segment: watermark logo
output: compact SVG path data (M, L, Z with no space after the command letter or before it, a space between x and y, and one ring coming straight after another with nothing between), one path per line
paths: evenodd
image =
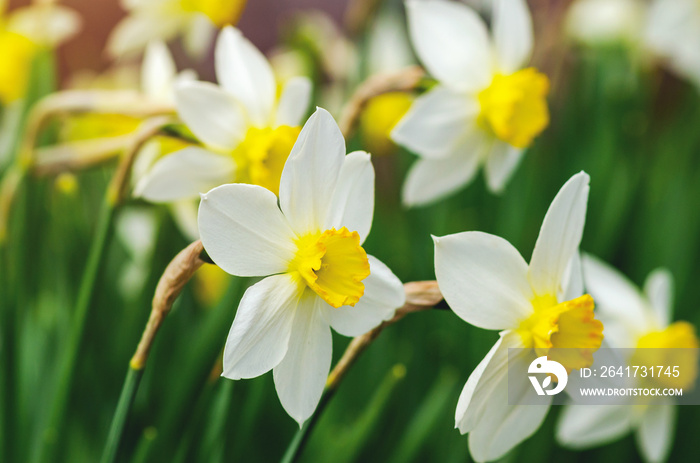
M541 385L537 376L528 376L538 396L551 395L555 395L564 390L568 380L568 375L566 369L558 362L552 360L548 360L546 355L536 358L529 366L528 373L532 374L541 373L547 374ZM557 382L557 386L552 389L546 389L552 384L552 375L556 376Z

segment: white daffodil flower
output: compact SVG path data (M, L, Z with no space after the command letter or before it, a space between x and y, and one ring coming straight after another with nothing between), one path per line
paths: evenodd
M591 365L592 353L601 346L603 325L593 315L594 302L590 295L582 295L578 251L583 231L589 188L589 176L582 172L573 176L561 189L550 206L543 222L529 266L512 245L500 237L480 232L464 232L435 239L435 268L438 285L448 304L458 316L472 325L489 330L501 330L500 338L470 376L459 398L455 417L460 433L469 433L469 448L474 459L479 462L497 459L535 432L545 418L549 405L508 405L508 348L524 349L518 361L529 362L545 354L562 364L569 370ZM549 348L572 347L567 354L551 354ZM522 388L530 388L531 384L524 380Z
M657 269L650 274L645 283L643 292L616 270L595 258L585 255L582 260L585 286L596 301L600 317L606 327L606 344L616 348L700 348L694 325L684 321L671 322L672 316L673 283L671 274L667 270ZM663 397L648 405L577 405L567 406L558 423L557 440L564 446L575 449L589 448L614 441L634 431L640 452L646 462L661 462L667 459L672 443L677 411L672 399ZM697 357L683 368L685 381L693 382L697 373ZM673 387L684 387L682 383Z
M403 188L403 202L410 206L426 204L453 192L471 181L480 165L484 165L487 185L494 192L502 191L518 164L524 151L550 122L546 98L549 88L548 78L533 68L523 68L530 58L533 45L532 21L525 0L494 0L493 5L493 29L490 37L485 24L478 14L464 4L442 0L410 1L406 2L411 39L416 52L428 71L437 79L438 84L415 101L412 107L391 133L393 140L418 154L420 158L411 169Z
M647 25L645 36L646 44L659 58L663 59L671 70L689 80L696 86L700 88L700 2L696 0L654 0L649 7L647 15Z
M233 182L249 183L264 186L277 194L283 166L300 131L300 126L310 100L311 84L308 78L300 77L287 80L278 99L277 86L271 67L265 57L236 28L228 27L221 32L217 43L215 58L217 77L222 87L206 82L180 82L176 85L175 96L179 117L206 147L188 147L165 156L157 161L137 186L135 194L153 202L169 202L196 197L216 186Z
M141 94L154 103L175 108L175 85L180 82L190 82L196 80L196 73L192 70L184 70L178 73L173 58L166 45L160 41L152 41L146 48L141 68ZM148 175L157 161L164 156L188 146L190 144L168 137L162 137L158 136L148 141L139 152L135 159L132 169L131 180L134 186L134 196L140 196L140 192L148 183ZM198 203L195 198L181 200L169 204L172 215L179 228L185 235L194 240L199 238L197 227L197 209Z
M636 61L645 66L654 61L658 61L661 65L700 88L700 8L700 2L696 0L653 0L649 2L640 0L578 0L571 5L567 17L566 26L568 34L575 40L592 46L616 43L624 45L635 54Z
M15 9L8 14L3 25L6 29L26 37L39 46L56 47L71 38L80 30L82 23L80 15L74 10L67 7L46 2L35 2L35 4ZM5 2L0 2L0 12L4 12Z
M190 54L198 56L204 52L213 38L217 28L236 24L246 4L246 0L121 0L122 7L130 13L113 30L107 45L108 52L114 57L122 57L140 53L148 43L155 40L168 41L178 36L183 36L185 47Z
M565 25L567 34L577 42L593 46L621 43L633 47L640 46L645 21L646 9L645 3L639 0L577 0L572 3L567 12Z
M11 105L24 97L29 79L33 59L41 48L48 47L56 47L72 37L81 27L81 17L73 10L59 5L47 4L35 4L7 11L8 5L7 0L0 0L0 69L0 106Z
M369 232L373 214L374 190L374 171L368 154L360 151L345 155L345 142L337 125L328 112L319 108L304 126L284 167L281 179L279 199L270 191L257 185L233 184L220 186L203 195L199 211L199 228L204 248L215 263L228 273L240 276L268 276L247 290L241 301L226 343L223 362L223 376L233 379L258 377L273 368L275 386L284 409L301 425L314 411L322 394L331 363L332 340L330 328L345 336L358 336L393 316L395 309L405 304L405 296L401 282L382 262L367 254L361 245Z
M161 103L175 105L175 87L178 82L194 81L196 78L196 73L192 70L188 69L178 73L172 56L165 43L157 40L148 44L145 51L141 69L141 91L148 98Z

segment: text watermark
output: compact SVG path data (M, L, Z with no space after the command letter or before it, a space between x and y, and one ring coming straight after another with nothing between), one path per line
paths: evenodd
M679 405L700 405L700 389L698 385L698 373L700 369L700 349L679 349L665 348L625 349L601 348L594 352L577 349L550 349L546 352L536 352L532 349L509 349L508 362L508 403L514 405L570 404L593 405L641 405L670 400Z

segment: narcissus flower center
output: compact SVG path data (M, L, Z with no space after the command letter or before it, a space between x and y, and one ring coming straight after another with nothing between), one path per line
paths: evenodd
M653 377L649 376L649 381L658 383L666 387L687 388L694 384L698 373L698 349L700 345L694 326L686 321L678 321L671 324L663 330L648 333L638 339L637 350L630 360L630 365L644 366L657 368L662 365L662 372ZM679 376L674 376L672 370L674 366L678 366ZM665 373L666 366L671 366L668 376Z
M24 95L29 78L29 74L32 60L36 52L37 47L31 40L24 36L13 32L0 30L0 50L2 50L2 54L0 54L0 103L5 104L13 102Z
M232 153L236 164L236 182L255 184L263 186L278 195L280 179L285 163L300 132L300 127L281 126L274 129L270 128L249 128L245 138Z
M549 124L549 114L546 99L549 89L549 81L547 77L533 68L527 68L508 75L499 74L495 75L490 86L479 93L478 99L482 109L478 118L479 123L500 139L516 147L524 148L530 145L535 137L541 133Z
M344 227L339 230L333 228L323 232L313 233L300 237L297 242L297 254L290 264L289 272L298 272L308 287L315 292L330 305L336 308L346 305L353 306L358 302L364 293L364 286L362 282L370 273L369 263L366 253L360 244L360 238L358 232L351 232Z
M534 310L533 314L521 323L517 331L521 335L525 347L534 348L538 356L547 355L552 360L556 360L569 370L583 368L591 365L593 361L592 354L600 347L603 337L603 324L594 318L594 301L590 295L585 295L569 301L558 303L556 297L549 295L536 297L532 302Z
M219 28L237 23L244 8L247 0L181 0L181 5L183 10L197 12L204 14Z

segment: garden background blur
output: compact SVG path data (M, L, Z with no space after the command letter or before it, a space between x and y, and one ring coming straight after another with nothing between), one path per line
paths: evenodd
M620 44L578 45L565 38L563 27L568 1L530 1L536 32L534 64L551 79L551 123L527 153L502 196L487 192L481 173L472 185L434 205L407 210L401 206L399 191L414 156L403 149L374 157L377 185L374 223L364 248L388 265L403 282L434 279L432 234L438 236L468 230L479 230L505 237L529 260L545 210L564 181L582 169L591 175L591 190L582 249L612 263L639 285L654 267L668 267L675 279L675 318L700 326L697 290L700 273L700 103L697 88L660 68L640 64L639 57ZM69 402L65 427L50 436L43 433L55 386L60 355L68 340L70 322L102 198L116 164L76 172L74 187L65 187L66 177L32 176L21 187L9 220L10 233L0 283L0 299L4 315L0 348L4 351L0 385L3 396L0 436L6 461L27 462L42 439L54 439L53 461L96 461L101 453L129 362L147 320L155 285L168 262L190 242L179 230L165 207L132 200L119 209L92 301ZM207 267L183 292L159 333L127 426L120 461L274 461L280 458L299 427L279 405L271 375L235 382L220 377L220 355L240 296L251 280L224 276ZM302 461L423 461L468 462L467 438L454 429L454 408L466 379L497 338L497 333L472 327L447 310L432 310L411 315L385 330L356 363L323 414L302 455ZM400 1L250 0L238 26L262 51L271 52L280 42L306 53L313 66L318 55L292 28L294 16L311 8L329 15L342 33L359 46L356 74L343 83L340 100L345 102L367 74L368 37L378 10L367 8L359 22L346 12L361 3L375 3L387 15L404 19ZM105 71L110 63L103 51L107 35L123 13L115 0L68 0L62 3L83 15L83 30L56 53L61 86L74 85L90 71ZM563 449L554 442L554 429L560 410L556 406L539 431L503 459L507 461L640 461L632 435L604 447L578 452ZM696 407L681 407L670 461L690 461L697 458L698 413ZM195 67L204 79L213 80L212 50L202 62L187 57L178 43L173 46L178 68ZM52 87L50 58L32 86L37 93ZM351 339L334 334L334 363ZM349 151L363 147L362 133L347 141ZM337 118L340 105L327 104Z

